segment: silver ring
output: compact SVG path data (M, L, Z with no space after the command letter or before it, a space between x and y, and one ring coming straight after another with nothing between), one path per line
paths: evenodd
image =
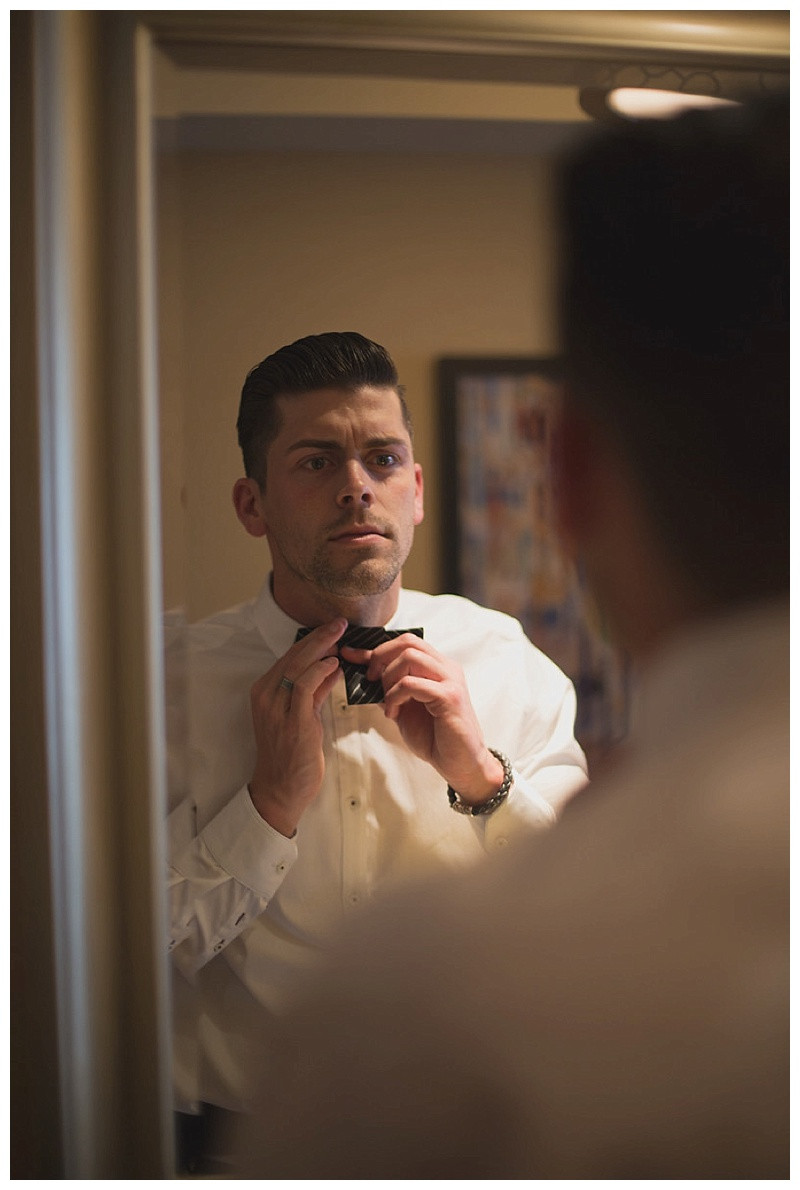
M290 691L293 689L295 683L287 677L283 676L280 682L280 687L286 689Z

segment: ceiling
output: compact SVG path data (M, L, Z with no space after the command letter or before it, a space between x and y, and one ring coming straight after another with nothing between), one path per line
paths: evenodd
M731 97L788 88L789 10L738 12L541 12L345 12L323 11L233 13L185 12L146 14L156 42L153 94L159 151L311 151L539 154L557 152L589 119L580 104L581 89L617 86L655 86Z

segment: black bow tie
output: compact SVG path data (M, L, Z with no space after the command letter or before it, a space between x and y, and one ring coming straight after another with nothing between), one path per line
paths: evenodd
M340 657L340 661L345 679L348 703L353 704L377 703L383 701L383 687L380 679L372 681L366 679L366 666L346 661ZM367 627L350 624L338 642L338 649L343 645L361 649L373 649L384 642L409 632L422 638L424 634L422 628L388 630L381 627ZM302 639L312 629L302 628L297 631L296 640Z

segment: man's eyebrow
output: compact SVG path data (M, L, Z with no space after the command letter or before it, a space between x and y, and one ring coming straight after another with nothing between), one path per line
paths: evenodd
M341 449L341 444L335 440L309 439L300 439L289 445L286 449L287 454L294 451L308 448L326 450Z
M392 436L388 437L378 437L369 439L365 445L369 448L408 447L408 442L401 437Z
M344 450L340 441L308 438L304 438L291 443L286 449L287 454L299 450L306 449L329 450ZM365 448L374 449L393 447L399 447L408 448L408 443L402 437L375 437L370 439L364 444Z

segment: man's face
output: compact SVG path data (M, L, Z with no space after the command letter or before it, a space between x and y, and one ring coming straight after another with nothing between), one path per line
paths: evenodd
M259 500L272 555L276 596L280 589L283 607L304 606L314 590L345 600L381 595L399 581L400 572L411 548L414 528L423 518L422 469L414 462L411 440L403 419L399 397L392 388L362 387L351 392L329 389L279 399L284 424L267 451L265 488Z

